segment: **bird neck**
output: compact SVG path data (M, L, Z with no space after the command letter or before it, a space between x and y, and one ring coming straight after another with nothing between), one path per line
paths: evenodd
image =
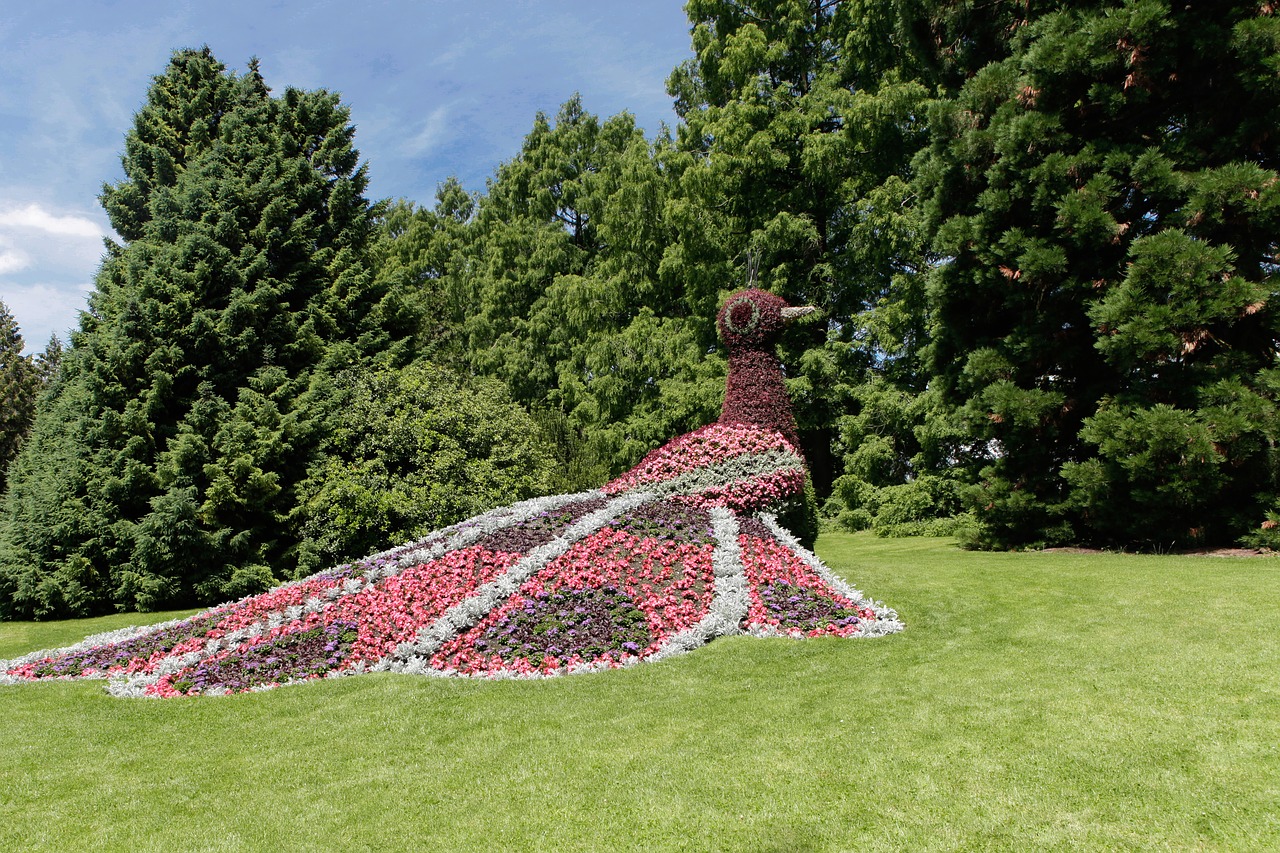
M773 352L760 349L738 349L730 352L725 398L719 423L724 424L747 424L778 431L799 450L796 421L792 412L790 397L784 385L780 360Z

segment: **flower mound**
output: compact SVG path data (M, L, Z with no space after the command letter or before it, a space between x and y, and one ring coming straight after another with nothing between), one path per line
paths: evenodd
M766 636L876 636L901 629L894 612L868 601L831 574L768 515L747 516L725 498L725 488L663 493L656 488L685 474L661 458L632 488L535 500L480 516L416 542L176 622L91 638L71 649L38 653L0 665L0 684L56 678L110 678L108 690L116 695L163 697L247 692L318 679L381 670L484 677L539 677L614 668L682 653L724 634L745 633ZM688 443L699 452L710 451L712 442L738 457L778 452L781 439L717 426Z
M161 697L234 693L370 671L490 677L536 677L614 668L684 653L723 635L874 637L902 630L894 611L863 598L796 541L770 513L804 491L804 463L780 363L773 349L786 320L813 309L788 307L781 298L757 289L732 294L718 314L718 328L731 352L721 421L671 441L599 491L534 499L486 513L405 545L179 621L92 637L73 647L0 663L0 684L56 678L109 678L113 695Z

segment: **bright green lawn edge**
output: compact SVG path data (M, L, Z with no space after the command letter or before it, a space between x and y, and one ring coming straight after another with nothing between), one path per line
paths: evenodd
M722 639L687 656L623 671L540 681L491 682L384 675L355 677L237 697L155 701L112 699L94 682L0 687L0 849L211 849L671 850L1280 849L1280 559L964 552L945 540L827 534L818 552L855 586L898 609L907 631L870 641ZM131 615L76 622L0 624L0 658L76 641L90 633L177 614Z

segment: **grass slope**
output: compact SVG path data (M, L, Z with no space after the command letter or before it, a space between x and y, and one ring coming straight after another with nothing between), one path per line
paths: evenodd
M96 682L0 687L0 849L414 849L932 850L1097 848L1263 850L1280 847L1280 560L1110 555L968 553L940 540L882 540L863 535L827 535L818 552L853 584L899 609L908 631L875 641L722 639L688 656L624 671L543 681L494 682L377 675L234 697L156 701L111 699ZM138 620L137 615L76 622L0 624L0 659Z

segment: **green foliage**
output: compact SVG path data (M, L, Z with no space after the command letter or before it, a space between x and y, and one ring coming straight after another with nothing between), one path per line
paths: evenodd
M671 144L663 135L650 144L627 113L600 122L575 97L563 105L553 122L539 114L518 155L501 167L474 209L451 201L458 193L447 185L436 212L416 214L423 227L398 241L415 239L417 258L440 294L436 309L445 345L432 352L432 357L463 372L496 378L509 388L514 400L533 412L562 453L575 457L567 465L573 485L584 485L587 475L599 475L590 486L624 470L661 442L714 420L723 390L724 361L706 354L714 345L713 305L693 303L679 274L661 268L674 236L664 214L671 186L662 161Z
M483 196L471 199L453 183L443 184L435 210L392 210L385 223L380 277L407 283L423 314L417 352L462 372L496 378L536 417L561 460L561 484L581 488L620 473L661 442L716 418L726 367L718 350L712 321L722 295L743 285L748 251L759 259L760 284L798 304L816 304L825 314L800 324L784 342L783 357L817 494L826 495L841 467L833 445L845 411L871 372L909 389L922 390L919 353L929 334L924 312L925 236L909 180L911 156L926 143L923 105L936 74L918 48L918 9L776 0L767 3L699 2L688 5L696 57L673 72L668 84L683 122L674 141L664 128L649 142L626 113L601 121L573 97L553 118L539 114L519 153L500 168Z
M42 403L29 449L17 460L0 532L0 586L10 594L6 615L44 616L212 602L264 588L289 571L297 536L286 524L323 428L331 373L389 346L396 322L367 268L374 212L363 196L366 181L345 110L331 92L292 90L272 96L253 63L244 75L229 74L207 49L178 52L153 84L125 142L124 179L103 189L102 202L123 245L111 245L52 394Z
M1280 551L1280 511L1272 510L1267 512L1264 519L1258 527L1242 537L1242 542L1251 547L1272 551Z
M416 363L402 370L340 375L328 436L301 492L295 516L303 535L298 573L303 574L412 539L491 508L548 492L553 467L529 414L511 402L504 388L492 380L463 380L427 363Z
M376 272L378 293L386 293L378 309L403 335L377 356L379 363L397 367L417 358L457 362L462 359L462 324L467 312L461 289L452 276L465 265L464 253L472 238L471 224L477 203L454 178L439 185L434 209L419 208L404 200L387 206L379 217L376 237L370 251L371 265Z
M871 529L881 535L954 535L971 523L962 506L963 485L947 462L963 445L964 435L953 420L949 421L940 397L930 389L916 394L883 377L875 377L855 389L850 413L841 418L839 447L843 449L843 474L834 481L832 492L823 508L824 516L838 529L853 531Z
M30 427L34 414L35 402L41 382L41 369L31 358L22 354L24 343L16 322L5 303L0 299L0 495L4 490L8 468L17 454Z
M0 468L9 481L0 528L0 616L39 616L213 601L412 534L517 494L596 487L666 440L716 419L726 375L712 320L722 295L745 284L751 256L762 288L822 310L791 330L780 350L812 479L786 523L807 540L820 498L827 524L886 533L952 533L981 548L1077 542L1156 548L1273 539L1280 499L1276 420L1280 323L1274 301L1280 227L1280 22L1267 7L1239 2L1180 6L1163 1L963 3L695 0L687 4L693 53L667 80L681 123L647 138L627 113L600 120L574 96L552 117L539 113L521 148L476 196L445 180L432 208L369 205L346 111L329 92L270 93L256 69L229 75L207 50L181 52L155 81L125 143L124 180L104 188L102 201L123 244L110 246L90 306L64 357L56 340L33 362L0 309ZM378 395L416 403L400 417Z
M1280 92L1273 75L1280 22L1252 2L1181 6L1156 0L1130 0L1103 9L1087 3L1034 11L1012 40L1010 56L986 65L952 97L937 99L929 111L933 140L919 179L937 252L947 259L930 274L929 301L936 326L928 354L935 384L971 439L956 459L972 484L967 498L984 525L978 542L996 547L1077 540L1152 547L1228 542L1258 525L1277 492L1273 383L1280 326L1272 301L1277 253L1280 145L1269 124L1280 112Z

